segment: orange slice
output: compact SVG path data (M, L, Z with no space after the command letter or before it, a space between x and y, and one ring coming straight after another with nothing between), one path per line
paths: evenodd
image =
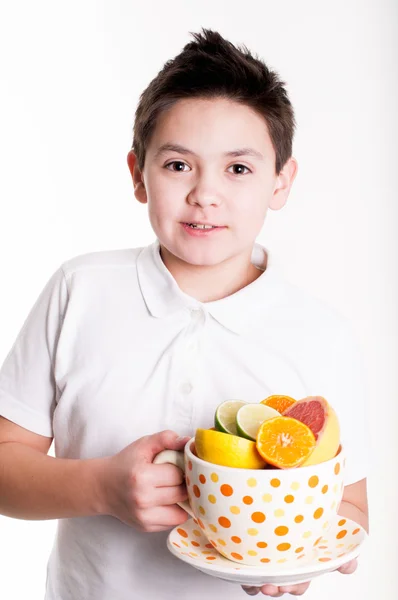
M285 395L272 395L261 401L261 403L271 407L278 411L281 414L296 402L293 398Z
M282 416L267 420L261 425L257 435L256 446L258 452L267 463L282 469L297 467L306 461L316 446L316 440L314 434L308 426L294 418Z

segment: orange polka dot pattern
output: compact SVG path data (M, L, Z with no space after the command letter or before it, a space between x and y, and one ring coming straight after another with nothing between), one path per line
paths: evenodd
M233 490L231 486L227 484L223 484L222 486L221 484L220 490L222 494L223 495L227 497L232 496L233 492Z
M253 498L250 496L244 496L242 500L244 504L249 505L253 503Z
M186 457L186 479L189 501L196 518L196 532L200 534L201 538L196 537L195 544L187 544L195 552L202 536L212 548L204 548L205 553L214 548L225 558L248 565L258 565L270 562L282 563L292 560L301 560L316 548L323 552L322 536L327 536L343 494L343 461L337 458L322 465L281 471L275 470L252 471L250 475L243 469L220 469L214 465ZM346 535L353 535L343 524L344 519L340 519L341 525L336 543L344 544ZM181 541L181 546L188 550Z
M174 528L169 537L169 543L171 551L178 556L187 557L199 563L214 563L214 569L226 568L231 569L231 560L242 565L235 564L234 570L238 571L244 568L245 552L240 549L241 539L235 535L231 538L235 547L229 554L225 552L226 541L222 543L223 553L216 551L217 544L220 540L209 543L204 534L197 529L198 523L195 519L191 519L182 526ZM358 547L364 539L366 533L360 528L355 526L354 522L345 520L342 525L333 530L333 535L327 535L316 540L310 553L311 557L321 563L326 563L337 558L341 558ZM278 547L278 558L273 558L267 554L268 547L266 542L259 542L253 548L246 552L248 556L259 559L258 564L268 564L289 563L292 567L307 556L304 546L291 547L288 542L279 542ZM293 551L290 559L279 558L289 552Z

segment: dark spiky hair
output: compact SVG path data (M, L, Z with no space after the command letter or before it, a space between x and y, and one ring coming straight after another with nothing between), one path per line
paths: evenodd
M137 156L138 165L141 171L144 167L146 150L160 114L182 99L197 98L209 99L216 98L230 99L249 107L265 119L276 156L275 173L279 174L286 161L291 157L295 124L294 111L284 86L277 73L269 69L263 61L252 55L246 46L236 47L217 32L203 28L201 33L192 33L194 40L185 45L181 53L166 63L158 74L141 94L135 116L133 143L132 148Z

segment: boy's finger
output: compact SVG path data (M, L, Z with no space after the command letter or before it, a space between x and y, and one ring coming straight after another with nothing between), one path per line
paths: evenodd
M154 506L170 506L182 501L187 500L188 496L185 484L178 486L161 488L157 488L154 492L153 496L154 500Z
M190 517L183 509L176 505L171 506L159 506L147 509L146 514L146 520L155 526L160 527L171 528L185 523Z
M242 588L248 595L253 596L254 596L260 593L261 589L262 588L251 586L241 586Z
M147 484L157 488L177 486L184 483L184 472L178 467L169 463L164 463L162 464L154 464L149 468L148 466L147 477Z
M269 584L265 584L267 585L262 586L261 590L262 594L267 595L273 597L279 597L283 595L282 591L281 593L278 586L273 585Z
M339 568L338 571L343 574L352 574L357 569L358 563L356 559L354 559L347 563L346 563Z
M289 593L289 594L298 596L304 594L308 588L310 584L310 582L306 582L304 583L298 584L290 586L282 586L279 588L282 593Z
M187 443L191 438L190 436L179 436L175 442L175 447L172 449L177 450L183 450L185 446Z
M241 586L242 588L246 593L247 594L251 596L254 596L260 593L261 589L261 588L250 586Z

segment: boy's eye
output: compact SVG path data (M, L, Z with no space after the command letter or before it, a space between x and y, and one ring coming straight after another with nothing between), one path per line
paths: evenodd
M173 161L164 166L169 170L177 172L184 172L184 167L188 167L189 166L185 163L181 161ZM173 166L177 168L170 168L168 167Z
M240 164L235 164L230 167L231 168L235 169L234 175L238 175L247 174L245 173L247 172L251 172L249 168L244 165ZM246 169L246 171L246 172L245 172L241 171L244 169Z
M190 167L182 161L177 161L172 161L164 166L169 170L176 172L186 172L183 167L187 167L190 171ZM233 174L238 175L243 175L251 172L249 168L244 165L240 164L235 164L228 168L235 170Z

